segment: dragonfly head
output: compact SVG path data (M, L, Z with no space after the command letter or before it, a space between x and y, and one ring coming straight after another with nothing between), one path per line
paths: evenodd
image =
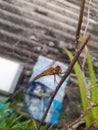
M60 66L56 66L55 69L56 74L57 73L61 73L62 71L61 67Z

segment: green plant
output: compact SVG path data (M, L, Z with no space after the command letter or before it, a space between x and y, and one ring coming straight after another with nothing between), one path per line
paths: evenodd
M90 81L91 87L92 85L91 92L91 100L96 103L98 103L98 85L96 85L96 77L94 71L92 62L90 54L90 53L87 49L87 60L89 73ZM97 124L98 122L98 107L95 107L95 109L94 107L92 111L93 115L93 120L96 120Z
M6 102L8 99L9 98L4 98L4 99L0 101L0 107L1 105L0 110L0 130L38 130L35 122L33 119L25 120L23 122L23 119L24 115L19 115L18 117L15 113L11 113L10 115L9 110L10 103L6 103Z
M82 71L79 64L78 65L78 61L74 66L74 70L76 74L77 79L80 91L81 98L82 102L83 110L84 112L89 106L90 105L89 102L87 95L87 86L85 85L88 85L84 82L86 82L86 79L82 72ZM95 103L98 103L98 95L97 97L98 93L98 87L93 87L91 86L96 86L96 79L94 71L92 62L90 54L87 48L87 56L88 70L90 79L91 89L90 88L91 95L90 100ZM88 126L90 126L96 119L97 124L98 122L98 107L94 107L96 108L92 108L92 110L87 114L85 118L86 124ZM69 51L65 48L62 49L67 53L67 54L71 61L73 58L73 56L70 51Z
M63 110L60 112L60 115L59 119L66 119L67 118Z

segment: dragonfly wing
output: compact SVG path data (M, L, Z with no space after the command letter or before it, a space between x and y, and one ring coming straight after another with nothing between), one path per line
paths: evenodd
M34 81L40 78L48 75L52 75L54 73L54 69L55 68L51 67L49 68L38 75L34 78Z

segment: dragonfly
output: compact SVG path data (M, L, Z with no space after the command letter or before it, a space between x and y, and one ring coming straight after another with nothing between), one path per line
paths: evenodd
M16 96L18 93L22 91L26 88L29 88L27 87L33 83L31 82L33 82L38 79L42 77L50 75L54 75L55 77L56 74L60 75L58 74L62 74L62 70L60 66L57 65L56 67L51 66L39 74L30 82L29 83L26 87L22 87L18 90L16 92L12 97L12 98Z
M62 70L60 66L56 65L58 66L54 67L51 66L42 72L33 79L33 81L34 81L42 77L50 75L62 74Z

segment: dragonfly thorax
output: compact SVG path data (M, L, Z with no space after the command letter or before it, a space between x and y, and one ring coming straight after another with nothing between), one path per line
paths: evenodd
M54 68L56 74L57 73L61 73L62 71L61 67L59 66L57 66Z

